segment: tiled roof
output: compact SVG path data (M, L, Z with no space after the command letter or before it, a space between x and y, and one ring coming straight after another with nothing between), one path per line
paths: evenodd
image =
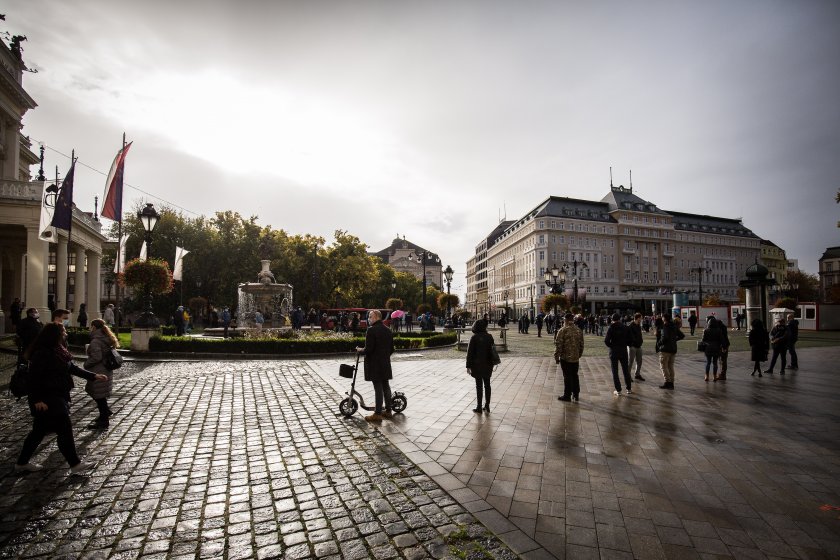
M836 258L840 258L840 246L836 247L830 247L826 249L823 255L819 260L821 261L827 259Z

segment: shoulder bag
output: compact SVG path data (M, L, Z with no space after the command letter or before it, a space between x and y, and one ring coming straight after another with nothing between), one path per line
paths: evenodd
M118 369L122 366L123 358L120 354L116 349L112 347L105 355L103 360L105 368L111 371Z

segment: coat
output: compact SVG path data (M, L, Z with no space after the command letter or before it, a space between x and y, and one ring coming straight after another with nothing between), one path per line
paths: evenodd
M627 356L628 336L628 329L619 322L613 322L607 330L604 341L606 346L610 347L610 357L614 357Z
M24 352L36 338L43 326L39 319L28 316L18 322L16 333L19 338L20 346Z
M789 337L789 333L785 325L776 324L770 332L771 344L775 350L782 350L787 348Z
M105 357L112 347L110 341L103 329L98 329L91 332L91 340L86 352L88 357L84 363L84 368L93 372L108 375L108 380L104 382L89 380L85 386L85 390L94 400L102 398L107 398L111 396L113 383L112 384L113 372L105 368Z
M365 346L362 352L364 356L364 376L366 381L385 381L393 378L390 357L394 351L393 332L379 320L367 329L365 340Z
M762 327L757 328L753 327L749 332L748 339L751 349L751 360L760 362L768 360L768 354L770 346L769 337L767 331Z
M568 323L560 329L556 331L554 339L555 347L555 351L554 356L562 361L575 363L579 361L584 349L584 340L583 333L576 325Z
M103 320L107 325L112 326L115 324L115 316L114 309L110 307L106 307L103 313Z
M52 416L57 415L69 415L70 392L74 385L71 375L74 375L89 380L93 379L95 374L78 367L71 360L65 361L58 355L54 349L40 349L30 357L28 402L32 416L42 413L36 412L34 403L43 402L48 406L47 414Z
M471 337L467 351L466 364L466 368L470 370L470 375L475 378L490 379L494 365L491 350L495 343L492 335L487 332L487 322L483 320L478 320L473 326L473 336Z
M662 327L658 330L656 345L656 352L662 352L676 354L678 349L678 345L677 342L686 336L678 329L674 323L663 323Z
M640 348L643 344L643 335L641 326L634 321L630 323L629 328L628 346L635 348Z
M712 323L704 330L702 339L706 344L705 352L706 356L716 357L720 356L723 343L721 332L716 323Z

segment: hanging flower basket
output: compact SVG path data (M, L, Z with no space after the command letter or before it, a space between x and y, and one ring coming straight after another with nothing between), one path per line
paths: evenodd
M167 262L161 259L149 259L145 261L134 259L126 264L124 271L119 274L119 281L122 286L127 286L133 289L147 292L156 295L166 294L175 289L171 271Z

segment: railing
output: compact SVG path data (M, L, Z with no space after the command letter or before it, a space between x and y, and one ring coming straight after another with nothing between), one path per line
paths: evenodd
M507 339L507 329L489 325L487 330L491 335L498 330L498 337L494 337L497 350L501 352L508 352ZM457 349L460 351L466 351L468 347L470 338L472 334L472 327L467 328L457 328L453 329L457 334Z
M0 198L19 200L40 201L43 190L43 182L30 182L6 180L0 182Z

